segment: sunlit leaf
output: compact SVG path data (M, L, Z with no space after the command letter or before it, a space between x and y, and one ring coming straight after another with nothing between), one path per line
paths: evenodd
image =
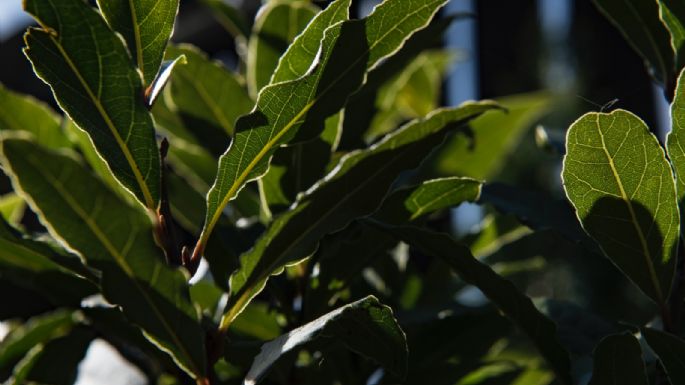
M318 12L318 8L308 1L271 1L262 6L255 21L248 45L247 74L247 82L250 95L255 98L260 90L269 83L273 73L277 66L280 57L297 36L303 31L309 22Z
M567 196L576 209L576 213L587 233L596 240L607 257L646 294L662 307L670 292L674 271L679 232L679 215L672 170L658 141L649 131L645 123L636 116L626 110L616 110L610 113L588 113L572 124L567 135L567 149L562 176Z
M127 44L136 65L143 74L145 86L151 84L157 75L164 56L164 51L172 32L179 5L179 0L140 0L132 1L110 0L96 0L103 15L112 29L122 34Z
M151 116L146 108L140 75L131 62L123 41L110 29L97 11L81 0L26 0L24 8L38 20L42 28L31 28L25 36L27 46L25 52L39 77L50 85L57 101L79 127L88 133L100 155L106 161L114 176L148 208L156 210L159 198L160 164Z
M199 258L207 241L225 206L232 200L248 181L258 178L267 171L270 158L278 146L288 142L299 133L301 139L310 139L321 132L326 119L343 107L346 98L362 84L367 70L376 66L380 60L396 51L413 32L425 26L446 0L421 1L389 0L377 7L366 19L346 21L327 29L321 44L317 65L306 75L295 80L269 85L260 92L254 112L237 120L235 138L221 159L216 180L207 197L207 213L202 233L194 251L194 258Z
M186 274L166 266L162 252L153 241L150 221L142 211L128 205L107 189L103 183L86 171L82 165L69 156L48 151L27 140L9 138L2 141L3 166L11 175L15 189L25 197L55 238L60 239L72 249L78 251L88 265L102 272L101 284L103 293L109 302L120 305L128 318L143 328L149 337L172 355L177 362L193 376L203 376L205 368L204 338L197 319L197 315L189 299Z
M241 256L241 266L231 277L230 284L232 295L221 326L226 329L252 298L262 290L269 276L280 272L286 266L297 262L309 256L316 248L318 241L325 235L340 229L356 218L370 214L379 206L399 172L417 167L432 149L441 143L447 133L458 128L487 111L497 108L497 104L485 101L466 103L460 107L438 110L425 118L412 121L367 150L355 152L344 158L334 171L296 202L294 206L274 221L250 251Z
M0 131L5 130L26 131L32 133L36 139L41 145L52 148L70 147L70 144L60 126L61 117L54 112L50 107L30 96L17 93L6 88L0 83Z

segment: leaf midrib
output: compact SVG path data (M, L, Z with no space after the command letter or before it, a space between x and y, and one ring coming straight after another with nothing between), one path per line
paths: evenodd
M48 173L44 172L39 161L28 153L27 160L35 169L38 173L48 180L60 196L64 199L67 204L82 220L130 279L135 287L140 293L161 323L164 328L185 357L189 363L193 363L192 371L199 375L196 364L181 342L176 335L174 329L167 323L165 318L159 311L152 300L147 294L136 280L132 269L128 264L124 257L111 243L99 226L83 209L75 198L71 196L68 190L64 188L62 182ZM35 203L34 207L39 208Z
M93 92L70 57L55 37L46 30L47 26L42 26L44 29L44 33L48 36L64 58L68 65L76 76L106 124L116 141L132 171L137 182L144 196L146 207L153 210L155 205L150 192L129 150L103 106ZM41 44L39 39L35 41ZM108 166L110 164L106 162Z
M638 235L649 274L650 279L656 291L657 299L660 305L664 304L663 294L656 273L652 264L652 256L648 246L647 241L639 224L631 201L626 192L619 174L616 168L612 157L609 153L606 145L605 138L600 125L600 114L596 114L596 125L602 144L602 148L608 160L610 168L619 188L622 199L628 208L632 223ZM608 129L612 127L616 119L615 115Z
M305 105L301 111L297 114L271 139L267 143L258 153L234 182L229 190L221 200L210 221L201 234L197 244L204 246L208 240L210 234L219 218L224 207L230 202L231 198L240 188L256 165L261 161L265 154L271 150L275 143L291 129L299 119L303 117L313 105L346 75L362 58L385 39L390 33L395 31L398 25L430 5L425 5L409 13L371 45L367 49L364 54L359 56L351 65L331 82L318 96ZM365 73L376 64L372 63L368 65ZM260 96L269 85L260 90ZM345 24L346 20L336 24ZM421 28L419 26L415 31Z
M132 28L134 36L136 53L137 64L139 69L143 75L143 80L148 75L144 73L144 68L143 51L141 38L140 29L138 25L136 12L134 2L134 0L128 0L131 15L132 23Z
M325 219L329 217L336 209L346 202L361 189L363 188L378 175L382 173L385 169L391 165L408 150L410 146L405 146L405 149L396 154L390 161L386 162L361 183L359 184L346 194L326 211L315 220L295 237L292 240L287 247L281 250L279 257L274 259L274 263L269 264L267 269L268 273L264 276L259 276L259 279L255 280L252 286L260 282L268 277L278 264L282 256L288 254L292 249L296 245L307 235ZM238 305L248 301L247 297L251 292L250 287L246 286L248 282L246 278L245 286L240 290L243 292L234 306L233 305L227 314L234 318L227 318L227 321L222 320L221 327L227 329L238 314L234 309L239 309Z

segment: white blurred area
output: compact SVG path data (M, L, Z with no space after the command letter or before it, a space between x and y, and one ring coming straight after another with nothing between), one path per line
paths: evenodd
M12 36L17 32L32 22L31 17L22 10L22 0L0 0L0 42L5 40Z
M137 368L124 359L113 346L101 339L96 339L91 344L84 359L79 365L78 377L73 385L147 385L147 380L143 373Z

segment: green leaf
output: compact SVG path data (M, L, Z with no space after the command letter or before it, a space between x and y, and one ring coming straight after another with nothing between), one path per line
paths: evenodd
M338 23L349 19L349 8L352 0L340 0L332 3L324 10L316 14L304 31L297 36L288 47L279 60L271 78L269 84L277 83L296 79L307 74L315 59L326 29Z
M496 182L494 183L486 183L483 187L479 202L490 204L502 213L515 215L520 222L535 230L551 229L556 231L567 239L581 244L587 249L601 254L596 242L586 234L579 223L569 202L565 200L557 200L543 193L523 189Z
M127 202L131 203L135 203L135 197L131 196L130 192L118 182L110 170L106 162L98 153L87 132L81 130L70 118L64 118L63 127L67 135L83 157L83 158L97 176L114 192L122 199Z
M228 32L232 34L234 38L246 38L250 33L250 29L247 21L237 8L222 0L201 0L201 2L205 4L213 10L213 14L218 21Z
M71 311L63 310L59 310L52 313L42 315L34 317L11 331L0 343L0 374L4 371L8 370L32 348L38 344L63 335L69 332L73 326L77 323L79 318L78 314Z
M45 245L35 241L20 238L8 232L0 232L0 275L19 286L33 290L45 296L53 305L79 306L82 299L96 292L96 287L74 271L59 263L59 258Z
M504 97L497 99L498 103L508 110L508 114L491 114L471 123L473 137L458 136L446 143L427 163L433 168L437 168L437 173L441 176L461 175L481 180L489 180L496 176L527 130L551 109L551 96L543 92L535 92Z
M272 1L266 3L258 12L248 44L247 69L247 82L250 95L256 98L259 91L270 82L272 75L278 64L279 59L293 41L307 26L310 20L318 13L319 9L307 1Z
M482 183L474 179L458 177L431 179L416 186L412 186L395 191L384 200L382 208L373 217L384 222L396 224L407 223L433 212L456 206L466 201L475 202L480 196Z
M671 105L671 114L672 128L667 136L666 145L667 152L675 173L676 185L679 205L682 213L685 213L685 68L679 76L675 92L675 96Z
M271 161L268 172L259 181L259 187L271 213L279 213L285 210L295 201L298 194L305 191L325 175L327 166L331 159L334 148L337 144L342 127L342 113L338 113L326 120L324 131L317 137L308 141L281 148L277 151Z
M671 46L675 55L675 69L676 73L685 67L685 4L677 0L658 0L659 8L659 17L668 30L671 38Z
M282 332L281 325L280 327L275 313L268 304L257 302L252 302L240 315L233 324L232 331L237 334L254 338L265 341L277 338Z
M522 293L509 281L499 276L488 266L475 259L468 248L457 242L449 235L409 226L390 226L375 222L371 222L424 253L444 260L460 277L463 281L476 287L487 297L525 333L529 336L539 351L556 373L558 380L566 384L572 384L570 373L570 363L568 354L558 341L555 324L541 313L527 296Z
M61 117L54 112L49 106L28 95L24 95L11 91L0 84L0 131L5 130L26 131L32 133L40 144L47 147L54 148L71 147L60 126Z
M650 328L642 328L641 333L651 348L659 358L670 379L672 384L680 384L685 383L685 363L682 358L685 357L685 341L671 334Z
M659 9L656 1L630 0L593 0L602 13L619 29L626 39L643 58L651 69L656 79L665 84L670 81L673 74L673 58L674 54L671 48L668 31L659 19Z
M231 276L230 285L232 294L221 327L227 328L253 297L261 291L270 275L279 273L287 265L296 263L309 256L316 248L318 241L327 234L343 228L354 219L370 214L379 206L398 174L405 170L415 168L433 149L441 143L448 131L456 129L487 111L498 107L495 103L485 101L466 103L460 107L438 110L423 119L412 121L367 150L359 151L346 156L331 173L293 205L291 209L275 220L250 251L240 256L241 267Z
M17 385L30 384L72 385L77 379L79 364L85 356L90 344L95 337L93 332L82 327L75 328L68 334L51 340L33 347L16 367L12 377L8 383Z
M628 385L648 385L642 353L638 340L630 334L626 333L607 336L600 342L594 352L594 360L592 377L588 385L611 385L615 384Z
M576 209L576 213L585 231L596 240L606 256L648 296L661 306L665 304L673 280L679 232L679 216L672 170L659 143L642 120L626 110L616 110L609 113L587 113L572 124L567 133L567 148L562 176L567 197Z
M133 1L111 0L97 0L98 5L105 19L112 29L122 34L127 44L136 65L143 75L145 85L149 85L156 77L163 59L166 46L172 32L179 5L179 0L139 0Z
M322 131L325 119L342 108L348 95L355 91L363 82L367 69L373 68L380 60L396 51L414 31L426 25L446 0L417 1L388 0L374 9L373 13L363 20L345 21L327 29L321 44L318 62L308 74L295 80L269 85L261 91L254 111L238 120L234 139L226 152L221 158L215 183L207 197L207 211L202 233L194 251L194 257L198 258L224 208L248 181L258 178L267 171L271 156L278 147L294 138L298 131L304 132L302 139L310 139Z
M376 66L373 70L369 71L367 81L358 91L351 95L345 107L344 114L342 135L340 141L340 149L347 150L365 147L369 136L364 134L374 125L374 120L380 119L379 115L385 113L378 104L380 90L406 69L410 62L428 47L442 44L443 35L453 21L458 19L459 15L451 15L433 20L429 25L412 35L397 52ZM390 115L395 115L396 111L389 111Z
M11 224L16 226L21 219L24 214L25 209L26 205L24 200L15 193L7 193L7 194L0 196L0 216L5 220Z
M345 344L350 350L376 361L387 371L400 378L406 377L408 352L404 333L395 319L391 309L387 306L383 305L373 296L368 297L339 308L276 339L263 345L260 354L256 357L244 381L246 385L253 385L258 383L268 370L281 356L304 346L318 339L336 339Z
M305 298L307 302L306 310L311 313L327 305L332 297L338 292L349 286L355 278L360 277L362 270L371 264L372 258L380 256L398 242L394 238L375 228L359 222L354 222L343 230L327 236L321 240L321 244L312 260L318 264L319 274L311 279L312 283ZM480 192L480 182L468 178L454 177L426 181L419 184L396 190L389 194L372 217L378 220L398 224L402 224L419 221L426 216L440 210L456 206L463 202L476 200Z
M173 103L179 112L193 119L210 125L231 135L234 133L236 119L250 110L254 104L247 94L241 80L218 62L209 60L201 51L191 45L182 45L176 46L170 45L167 50L168 57L176 57L184 54L187 61L186 65L179 66L174 70L170 86Z
M318 136L304 143L298 143L291 146L280 148L273 157L268 172L259 180L259 187L271 213L278 213L286 209L295 199L297 194L305 190L322 177L331 158L332 152L337 145L342 127L342 111L325 119L323 132ZM332 25L349 18L350 0L336 1L314 17L304 32L298 35L282 56L273 74L270 83L275 83L297 79L306 74L308 70L316 59L316 55L325 30Z
M130 61L127 50L123 42L107 25L96 10L80 0L28 0L23 3L26 10L38 20L43 29L30 28L25 37L26 45L25 52L38 76L50 85L58 103L69 115L79 127L88 133L96 148L111 170L115 177L149 209L156 210L159 198L160 163L151 116L146 108L140 75Z
M204 336L198 322L196 313L189 299L186 274L166 266L162 252L153 241L150 219L137 209L127 205L93 176L84 170L83 166L68 156L48 151L27 140L9 138L2 141L3 166L10 173L15 189L24 196L54 237L78 252L90 266L102 272L101 286L103 294L109 302L120 305L128 318L140 326L153 341L174 357L178 364L194 376L203 376L205 368Z

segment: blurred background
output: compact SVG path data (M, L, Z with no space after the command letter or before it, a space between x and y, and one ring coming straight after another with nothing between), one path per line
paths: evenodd
M469 152L467 146L455 138L432 156L419 172L434 175L461 175L460 159L483 164L481 169L468 171L469 176L516 186L533 195L563 199L560 177L564 133L568 126L584 112L621 108L634 112L644 120L663 142L669 122L668 106L659 87L653 83L641 59L620 34L589 0L526 0L506 1L484 0L452 0L440 15L469 14L454 22L436 48L446 47L452 55L437 68L437 104L454 105L470 99L499 99L510 108L509 116L482 122L494 126L492 141L506 149L507 158L494 159L494 151ZM523 260L538 261L545 266L544 273L522 275L516 282L532 296L578 304L599 317L637 322L649 312L649 303L616 270L607 260L598 257L552 233L544 231L519 235L496 253L487 255L493 263L498 263L498 255L516 255ZM24 31L32 19L21 10L21 0L0 0L0 83L12 90L33 95L56 107L49 88L33 74L30 64L22 53ZM231 69L239 63L233 39L204 3L192 0L182 0L172 41L194 44ZM485 225L492 210L487 206L466 205L454 211L451 225L455 233L467 240L474 229ZM90 353L79 378L79 384L99 384L97 378L103 378L94 353ZM253 19L261 4L259 0L226 0ZM143 377L122 361L122 368L110 366L106 369L131 374L119 383L144 383ZM378 1L372 0L353 1L353 18L367 14ZM116 354L109 347L94 344L90 349L115 361ZM21 222L29 229L41 229L28 209ZM0 195L11 191L9 180L0 173ZM479 301L478 293L462 293L464 300ZM328 2L315 1L322 9ZM582 361L577 365L591 365L590 361ZM2 299L2 307L11 299ZM559 332L565 333L562 321ZM96 372L89 380L89 371Z

